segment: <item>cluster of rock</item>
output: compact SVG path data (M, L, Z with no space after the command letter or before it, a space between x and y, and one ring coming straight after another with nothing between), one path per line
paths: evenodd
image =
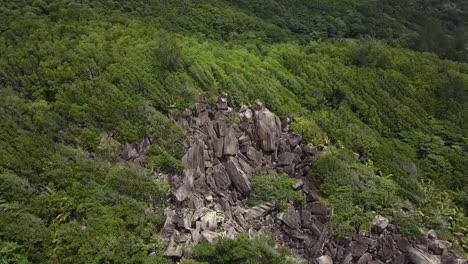
M151 139L147 136L145 136L138 144L134 143L128 143L128 142L123 145L119 146L116 151L117 157L117 162L133 161L143 166L144 165L146 156L145 157L146 150L151 144Z
M327 254L316 259L316 263L323 264L341 263L376 264L382 263L405 264L413 263L416 264L439 264L443 263L452 264L468 264L467 260L463 258L452 250L452 243L437 239L436 233L432 230L427 233L422 233L413 241L402 236L397 227L393 224L389 218L378 216L373 220L371 234L367 235L361 234L352 234L339 239L336 243L337 247L336 255L332 254ZM333 239L329 241L334 244Z
M183 175L170 177L173 192L172 205L166 212L167 219L160 236L171 242L164 255L171 257L181 257L189 252L190 247L204 241L212 241L220 237L233 238L238 232L248 232L251 238L266 233L272 233L276 240L294 250L296 254L303 256L317 256L328 234L323 224L328 210L325 204L318 203L318 197L310 188L303 176L303 171L310 161L310 156L319 152L316 148L301 143L301 136L289 131L288 120L282 121L259 102L253 107L242 106L237 113L228 107L228 97L224 94L217 99L216 110L206 103L200 103L193 109L187 109L180 116L170 113L170 117L177 121L189 136L185 144L187 152L182 161L186 168ZM284 212L278 212L273 204L268 203L248 209L244 204L251 190L250 180L258 174L286 173L291 177L297 178L297 183L290 187L306 196L307 203L304 207L291 201Z
M239 232L247 232L251 238L267 233L271 233L278 243L287 246L297 255L309 260L309 263L329 264L336 263L417 263L468 263L457 256L451 249L451 244L437 239L435 234L431 233L417 240L411 241L402 236L388 218L380 217L376 218L373 224L373 231L370 235L354 234L337 240L329 234L324 224L329 211L325 204L318 202L318 197L312 190L303 173L310 161L310 157L322 151L301 142L301 136L290 131L287 118L282 121L259 102L253 107L242 106L238 112L228 107L228 96L224 94L218 98L215 109L208 104L200 103L193 109L187 109L180 115L169 113L169 117L175 120L189 135L184 145L187 151L182 161L186 168L183 174L171 176L172 205L166 209L166 221L160 235L170 243L164 253L166 257L179 258L190 255L190 248L201 242L211 242L221 237L232 238ZM285 173L298 180L291 188L304 195L307 201L305 205L292 201L287 202L287 209L282 212L276 210L274 204L268 203L250 208L244 205L251 191L250 182L254 176L267 173ZM133 146L128 152L126 146L120 158L130 157L133 149L138 152L139 146Z

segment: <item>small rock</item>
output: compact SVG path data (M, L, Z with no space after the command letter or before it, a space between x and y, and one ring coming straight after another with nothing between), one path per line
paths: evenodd
M302 179L298 180L294 185L293 183L292 187L295 191L296 190L300 189L304 184L304 181Z
M437 235L435 231L435 230L432 229L428 231L427 236L429 239L437 239Z
M374 219L372 223L372 226L375 231L379 233L381 233L389 224L389 219L379 215L377 215Z
M316 259L318 263L319 264L333 264L333 261L331 257L326 255L324 255Z

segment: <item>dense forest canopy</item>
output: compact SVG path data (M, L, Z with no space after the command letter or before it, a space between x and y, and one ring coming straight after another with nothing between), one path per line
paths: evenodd
M452 242L459 252L468 252L468 141L468 35L468 10L466 1L445 0L273 1L186 1L77 1L0 1L0 257L2 263L171 263L160 255L163 245L156 235L164 220L168 185L155 171L176 172L181 170L182 145L185 135L165 114L170 110L181 110L195 103L199 94L206 94L210 101L220 92L230 93L234 107L260 100L279 116L292 118L292 127L311 145L330 144L327 154L314 157L308 176L324 200L336 210L328 227L338 235L359 230L365 231L366 223L376 214L395 214L402 230L409 236L415 236L421 229L435 229L441 237ZM144 168L131 163L115 163L115 149L126 142L136 142L147 134L153 143ZM156 256L146 256L150 247L155 247ZM200 260L209 258L201 248ZM217 252L213 245L207 252Z

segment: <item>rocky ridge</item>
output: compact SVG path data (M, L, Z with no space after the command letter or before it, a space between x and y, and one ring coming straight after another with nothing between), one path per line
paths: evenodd
M182 174L170 177L172 194L170 207L165 210L166 221L161 231L161 237L169 242L164 254L175 259L190 255L190 247L202 242L211 242L221 237L232 238L239 232L247 232L251 238L270 232L278 243L289 247L293 253L306 259L311 263L327 264L338 263L402 263L429 264L444 263L468 263L453 251L449 242L438 240L435 232L423 233L417 240L409 240L403 237L389 218L378 216L374 220L371 234L350 234L338 240L328 233L326 226L326 216L330 213L328 207L320 202L304 175L304 169L309 165L311 156L319 154L326 146L317 148L301 143L301 136L289 130L288 119L281 120L258 101L254 107L242 106L237 112L228 107L228 96L224 93L218 98L215 109L205 103L198 103L194 109L187 109L180 115L170 112L169 117L177 122L189 135L184 145L187 154L181 159L186 169ZM287 209L282 212L276 210L273 203L267 203L250 208L244 204L251 190L249 181L258 174L274 172L285 173L298 180L291 188L305 196L307 203L303 205L293 201L288 202ZM144 159L144 150L151 142L145 137L140 144L127 144L118 150L120 160L132 160L139 163Z

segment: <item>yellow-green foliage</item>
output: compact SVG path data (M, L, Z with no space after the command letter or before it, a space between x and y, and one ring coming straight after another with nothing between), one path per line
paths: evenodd
M253 206L268 202L275 202L277 209L284 210L284 202L288 200L293 200L305 205L305 197L301 194L293 189L291 186L297 182L297 180L289 177L287 174L271 174L269 175L260 175L253 178L250 184L252 190L249 196L247 204L250 206Z
M466 234L459 231L465 224L468 203L467 152L468 121L467 95L468 64L438 59L438 55L391 47L379 40L327 39L327 36L375 36L395 45L435 51L443 57L464 61L466 42L462 35L448 27L445 18L406 6L408 1L398 1L404 8L391 14L421 13L432 19L418 24L399 23L408 17L388 18L375 11L399 9L385 1L329 1L317 8L313 2L299 1L295 10L273 1L247 1L226 2L222 1L73 1L67 0L37 1L2 1L0 8L0 217L1 262L14 261L72 263L161 261L161 249L156 250L159 257L148 259L146 250L158 240L153 231L161 222L167 185L154 178L148 173L157 169L175 172L181 169L179 160L183 154L184 132L163 114L169 110L180 110L194 104L198 95L204 92L211 101L220 92L229 92L233 106L253 103L257 98L278 115L292 118L292 128L303 134L305 141L317 145L325 141L339 148L314 159L316 171L309 174L317 188L335 210L331 220L334 230L344 231L364 228L373 211L384 213L400 203L426 216L415 222L422 227L447 227L458 242L466 245ZM148 152L147 171L128 164L114 166L116 145L140 139L148 134L154 144ZM433 183L433 193L449 193L449 198L427 199L427 178ZM446 17L459 19L462 34L464 11ZM312 21L297 10L318 12ZM427 25L435 21L435 30L421 31ZM433 216L427 211L433 207L439 208ZM351 151L360 154L359 160L352 158Z

